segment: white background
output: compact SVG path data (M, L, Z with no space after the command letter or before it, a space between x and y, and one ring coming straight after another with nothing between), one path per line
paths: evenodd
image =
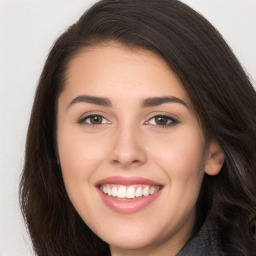
M90 0L15 0L0 0L0 115L0 223L0 256L28 256L33 255L30 245L30 241L21 217L18 202L18 185L22 168L26 134L35 88L47 55L52 44L61 33L70 25L75 22L88 6L96 1ZM222 34L235 53L250 77L256 88L256 0L183 0L188 4L203 14Z

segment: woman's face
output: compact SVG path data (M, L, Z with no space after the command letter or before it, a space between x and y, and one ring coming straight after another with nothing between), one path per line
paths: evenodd
M206 141L197 119L192 110L191 103L178 78L161 58L149 51L128 48L116 43L110 43L85 50L72 59L68 68L66 85L58 100L57 141L62 171L66 189L72 203L79 214L92 231L105 241L110 244L112 253L133 249L134 255L136 251L147 253L139 255L151 255L157 247L164 256L163 251L176 252L181 249L189 238L195 221L195 207L209 154L209 145Z

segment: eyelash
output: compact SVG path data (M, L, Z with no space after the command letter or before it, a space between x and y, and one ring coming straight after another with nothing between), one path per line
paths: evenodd
M107 124L111 122L109 120L102 115L96 114L92 114L87 116L81 118L81 119L78 120L78 124L81 124L86 125L92 127L98 127L100 125ZM92 118L102 118L103 121L103 119L107 121L106 122L98 124L88 123L87 124L86 120L89 119Z
M156 115L150 118L146 123L147 124L160 127L163 128L167 128L171 127L180 123L177 119L175 119L172 117L165 115L163 115L159 114L161 115ZM168 124L156 124L156 118L162 118L166 119L167 123ZM152 120L154 120L155 124L152 124L148 123Z
M154 115L156 116L152 116L149 120L145 122L146 125L150 125L157 126L163 128L167 128L175 125L180 123L178 120L173 118L169 116L163 115ZM92 127L97 127L100 125L107 124L111 122L109 120L102 115L94 114L93 114L80 118L77 123L80 124L86 125ZM104 123L95 124L86 122L86 120L90 119L91 118L99 118L106 121L102 122ZM169 123L165 124L156 124L156 118L164 118ZM151 119L152 120L155 120L154 124L150 124Z

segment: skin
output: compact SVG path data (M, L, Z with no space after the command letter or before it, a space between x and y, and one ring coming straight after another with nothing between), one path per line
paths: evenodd
M149 51L138 49L131 49L114 42L111 42L84 49L70 61L66 75L67 79L65 87L58 100L57 131L57 143L64 181L67 192L76 210L92 231L110 245L112 255L162 255L176 255L185 244L191 236L195 221L195 207L204 174L216 175L220 170L224 159L222 151L214 141L206 140L198 122L189 98L176 75L160 57ZM122 214L114 212L103 203L95 186L95 182L111 176L133 177L133 176L151 179L162 185L161 195L148 206L133 214ZM175 97L183 101L186 105L176 102L164 103L156 106L142 107L142 101L147 98L164 96ZM111 107L97 104L72 100L82 95L87 95L107 98L112 103ZM173 119L163 119L170 124L165 127L153 117L161 115L167 116ZM91 115L98 115L97 124L93 126L90 122L95 119L85 118Z

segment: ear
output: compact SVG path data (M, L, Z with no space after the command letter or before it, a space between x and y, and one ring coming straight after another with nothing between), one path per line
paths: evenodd
M219 145L215 140L211 140L209 144L208 151L208 155L206 159L205 169L205 173L212 176L217 175L220 171L223 165L225 158L224 153L222 149Z

